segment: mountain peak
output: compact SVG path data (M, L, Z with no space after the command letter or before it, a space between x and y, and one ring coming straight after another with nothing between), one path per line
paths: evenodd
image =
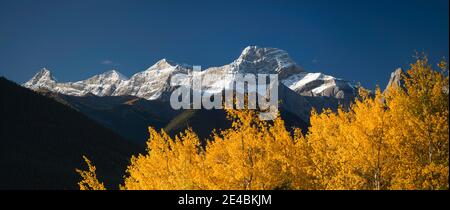
M44 68L41 68L39 72L34 76L37 78L43 78L53 80L55 80L51 72L47 68L43 67Z
M156 63L159 64L168 64L172 65L173 62L165 58L164 58L160 60Z
M159 69L163 69L176 67L178 64L165 58L164 58L160 60L150 67L148 70Z
M284 55L288 57L289 57L288 53L285 51L277 48L267 47L262 47L258 46L254 45L256 46L248 46L242 51L240 56L238 57L240 58L247 59L252 60L250 59L255 59L265 57L277 56Z
M389 80L388 85L387 85L385 90L386 90L392 87L403 87L403 85L404 85L401 77L404 72L403 72L402 68L398 68L393 72L392 72Z
M50 72L46 67L42 67L44 68L41 68L39 72L44 72L45 73L46 72Z
M245 69L246 73L260 73L279 74L279 76L283 78L297 73L303 72L303 69L294 62L286 51L280 49L274 48L254 46L247 46L242 52L238 59L234 63L237 67L239 72Z
M29 81L24 84L24 86L28 88L33 87L48 87L56 83L56 79L54 78L52 74L48 69L44 67L45 68L41 68L39 72L34 75Z
M128 77L127 77L116 70L115 69L111 69L113 70L110 70L106 72L102 73L102 75L109 77L114 77L120 80L128 80Z
M273 48L267 48L256 46L246 46L248 47L244 48L239 57L239 58L254 57L258 57L262 56L268 51L271 49L275 49Z

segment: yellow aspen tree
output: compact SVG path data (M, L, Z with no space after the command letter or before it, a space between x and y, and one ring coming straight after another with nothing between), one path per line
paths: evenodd
M249 190L272 189L355 189L377 190L392 189L449 189L449 144L448 109L449 91L447 62L440 62L441 71L435 71L428 63L428 59L425 57L416 61L402 77L405 85L391 87L383 93L377 88L374 94L361 88L359 96L348 109L340 108L336 111L324 110L320 113L312 111L308 133L304 136L298 128L291 133L286 130L283 120L279 117L271 122L260 120L255 110L227 110L228 117L232 122L232 127L212 134L211 139L203 149L196 134L190 129L172 138L164 132L149 128L150 137L147 143L147 153L133 156L121 189L235 189ZM105 189L96 177L95 168L87 158L88 171L76 170L84 178L79 184L81 189Z
M308 143L308 139L304 136L300 128L295 128L293 131L294 148L293 148L291 156L288 160L290 164L291 172L291 181L292 189L307 190L318 189L314 184L314 178L309 172L313 170L311 159L311 155L312 155L310 146Z
M248 110L239 111L229 110L228 113L229 117L233 119L232 128L222 131L219 135L215 135L213 141L208 143L206 151L206 164L210 166L210 175L209 179L211 189L267 189L272 184L259 180L266 176L267 171L261 171L257 174L257 168L261 166L260 160L268 158L267 151L263 149L263 143L266 139L264 135L266 132L265 122L259 121L255 112Z
M256 112L251 110L229 110L229 116L234 119L232 127L214 136L214 140L207 145L206 152L206 163L209 167L210 174L207 179L211 189L281 189L291 188L292 170L291 165L295 147L293 139L284 127L284 122L280 119L275 120L272 124L265 121L259 120Z
M391 133L397 144L396 148L399 161L398 165L399 169L393 182L393 189L448 189L449 152L448 101L448 71L446 62L442 61L439 65L441 71L433 70L426 56L417 60L403 76L405 83L405 89L394 88L387 93L387 102L393 115L393 122L399 126L392 127Z
M143 155L142 154L132 158L131 163L127 170L127 175L122 189L196 189L200 188L200 178L197 172L198 165L202 159L200 152L201 152L200 141L193 131L189 129L179 136L174 139L170 138L164 131L158 132L152 128L149 128L150 138L147 144L147 154Z
M337 115L330 110L324 110L320 114L313 110L311 114L311 120L310 118L311 125L306 137L307 141L307 147L310 159L309 162L310 166L307 171L308 175L313 178L311 181L314 189L331 189L331 180L336 174L339 167L336 163L337 154L336 151L336 141L333 140L339 135L338 126Z
M380 190L389 188L391 176L395 168L393 160L392 141L387 131L391 126L390 114L387 107L383 96L379 88L377 88L374 97L363 96L362 100L356 100L350 111L353 116L350 122L348 127L343 134L347 133L347 142L342 153L351 160L345 166L348 172L359 180L353 180L355 189L369 189Z
M106 190L103 183L99 182L97 178L96 172L96 168L87 157L83 156L83 158L88 166L88 170L84 170L76 169L76 172L79 173L83 180L78 183L80 190Z
M389 140L385 133L386 128L388 128L388 115L383 101L381 92L377 90L374 98L370 97L368 93L363 91L360 94L362 98L356 100L349 110L345 110L340 107L336 113L330 110L325 110L320 114L313 111L311 119L311 125L307 137L307 148L310 160L309 174L314 182L312 188L319 189L384 189L388 186L391 170L391 166L389 146Z

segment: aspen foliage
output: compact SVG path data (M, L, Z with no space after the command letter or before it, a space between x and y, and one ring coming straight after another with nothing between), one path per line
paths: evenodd
M76 172L79 173L82 178L82 179L78 184L80 188L80 190L106 190L103 183L99 182L97 178L96 172L96 168L87 157L83 156L83 158L88 166L88 170L84 170L76 169Z
M395 189L449 189L449 129L448 125L449 105L449 88L448 69L447 62L443 61L438 64L440 71L434 71L428 62L428 58L425 57L415 62L403 77L405 82L405 90L398 88L389 91L386 95L387 106L390 108L391 115L390 120L394 125L390 131L390 136L393 140L397 163L397 172L393 178L391 187Z
M259 120L257 112L250 110L229 110L228 114L233 123L231 128L224 131L219 134L215 134L212 141L207 144L205 156L205 163L207 167L207 173L205 177L205 181L207 189L239 189L252 190L275 189L293 188L294 183L290 180L294 173L292 166L295 153L295 144L293 139L289 132L285 129L284 124L281 118L277 118L273 123Z
M147 144L147 154L132 157L130 165L127 170L128 175L125 179L124 185L120 188L127 190L154 189L162 189L166 190L181 189L202 189L202 181L201 166L204 165L204 153L200 145L200 141L194 132L190 129L181 134L173 139L162 130L158 132L152 128L149 128L150 138Z
M389 118L380 90L377 89L374 98L370 97L362 90L360 94L362 98L354 103L347 112L340 108L337 113L327 110L320 114L313 112L311 119L311 126L307 135L311 159L311 169L307 172L314 178L314 182L315 189L385 189L389 182L393 165L392 162L393 156L391 146L391 140L386 131L392 126L388 118Z
M190 128L172 139L166 132L149 128L150 137L147 143L147 153L132 157L120 189L128 190L151 189L222 189L226 190L303 189L329 190L342 189L376 190L399 189L449 189L449 145L448 108L449 92L447 63L443 61L438 65L440 70L436 71L428 63L427 56L418 59L402 77L405 86L393 86L383 92L378 88L373 92L359 88L359 96L349 108L340 108L336 111L328 110L312 111L308 132L304 136L300 129L287 130L283 120L279 117L273 121L261 121L255 110L227 110L229 120L233 122L231 128L213 133L204 147L195 133ZM81 189L104 189L103 184L98 182L95 172L95 168L86 157L89 171L78 171L83 179L79 184Z

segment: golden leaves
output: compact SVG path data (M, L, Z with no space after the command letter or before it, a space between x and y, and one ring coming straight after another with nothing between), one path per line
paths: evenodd
M83 180L78 183L80 188L80 190L106 190L106 189L103 184L104 183L99 182L96 175L96 167L92 165L91 161L86 157L84 155L83 158L87 164L88 166L88 170L84 171L85 170L76 169L76 172L79 173Z
M440 72L433 70L426 57L413 64L406 74L402 75L406 87L391 89L382 93L378 88L373 95L368 90L360 89L360 96L348 110L340 107L335 113L331 110L312 111L308 133L305 137L298 128L289 133L280 117L271 122L261 121L254 110L227 110L229 119L233 122L231 128L218 132L214 132L206 146L202 147L196 134L190 129L172 139L166 132L149 128L150 137L147 143L147 153L133 157L121 189L131 190L136 189L242 189L251 190L274 189L368 189L372 190L391 189L448 189L449 164L448 83L447 62L439 63ZM104 189L103 184L98 182L95 173L95 167L85 158L89 167L88 171L77 170L84 179L79 183L81 189Z

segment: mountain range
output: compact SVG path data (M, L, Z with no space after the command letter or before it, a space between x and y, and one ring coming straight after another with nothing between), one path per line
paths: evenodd
M171 93L176 88L170 85L170 79L178 74L186 74L193 70L193 66L174 62L167 59L162 59L145 70L128 77L115 70L111 70L101 74L93 76L85 80L73 82L58 82L48 69L43 68L22 86L37 91L71 107L124 137L140 144L146 141L148 137L147 130L148 126L166 130L169 134L174 135L186 128L191 127L203 138L208 136L213 129L222 129L228 126L225 112L218 110L173 110L170 106L169 101ZM280 49L249 46L242 51L239 57L232 62L223 66L207 68L201 71L202 78L209 77L214 79L202 82L202 91L217 92L225 84L232 82L236 73L257 74L278 74L279 80L279 108L282 116L289 119L286 125L300 127L305 133L309 124L310 113L313 108L319 111L326 108L336 110L339 106L348 107L357 95L357 88L354 82L315 72L307 72L293 60L286 51ZM391 76L389 84L399 83L400 79L401 69L397 69ZM186 85L182 83L178 86Z
M58 82L48 69L43 68L32 78L22 86L34 90L45 90L59 94L61 99L102 124L117 131L126 137L136 139L145 135L136 135L128 129L124 129L120 124L126 123L135 124L139 121L142 126L145 122L150 126L162 128L169 124L173 117L184 111L168 110L164 107L156 110L164 110L161 115L153 109L153 105L162 103L169 107L168 102L174 87L170 86L170 78L178 74L192 72L193 66L173 62L166 59L162 59L147 69L133 75L129 78L114 69L81 81L71 82ZM312 108L319 110L326 108L336 109L339 105L348 106L357 94L355 85L351 82L325 74L307 72L292 59L286 51L274 48L267 48L255 46L250 46L245 48L237 59L226 65L204 69L200 74L204 77L210 76L215 79L202 83L202 91L223 91L219 87L225 83L230 83L236 73L267 74L279 74L279 100L281 100L280 108L283 112L296 117L305 130L309 121L310 112ZM134 119L149 116L145 120L130 120L126 118L116 117L127 108L136 111L135 106L138 106L142 115L135 115ZM98 104L106 104L110 98L119 98L120 104L113 103L106 109ZM176 127L188 127L189 119L181 122L185 126L174 126ZM136 105L125 99L138 101Z
M148 136L148 126L163 129L172 137L189 127L198 134L204 144L213 130L225 129L231 126L224 110L173 110L169 103L169 97L174 88L169 84L171 77L179 73L187 73L193 70L193 66L181 65L163 58L147 69L132 75L129 79L114 69L81 81L71 82L58 82L48 69L42 69L27 82L20 86L4 78L0 78L0 109L2 117L0 127L1 147L0 166L9 169L0 175L0 189L76 189L79 178L74 169L82 166L82 155L88 156L99 168L98 174L108 183L117 186L131 155L143 152ZM296 127L306 132L309 125L310 112L313 108L320 111L325 108L336 110L339 106L348 107L357 95L357 88L354 83L325 74L307 72L293 61L287 52L279 49L251 46L244 49L240 56L233 62L224 66L207 68L201 72L202 76L213 76L214 80L202 84L203 91L221 91L218 86L232 81L234 73L244 73L257 74L262 73L279 75L278 93L280 102L279 111L288 129ZM401 68L392 73L388 86L401 86Z
M249 46L243 50L241 54L236 60L229 64L222 66L209 68L202 71L202 75L214 74L216 80L212 83L202 84L204 90L210 89L217 86L213 83L221 83L230 81L232 77L228 77L229 74L238 73L269 74L278 74L282 84L301 95L308 96L320 96L331 97L341 99L354 97L355 93L354 85L347 81L319 73L307 73L291 59L287 52L274 48L263 48L255 46ZM55 79L50 71L44 68L40 71L31 79L23 85L28 88L33 89L45 88L51 91L67 95L84 96L88 94L92 94L98 96L118 96L129 95L151 100L168 100L166 92L171 90L169 82L171 77L179 73L186 73L192 69L192 66L186 65L181 65L166 59L162 59L147 69L137 73L128 78L114 69L81 81L60 83Z

